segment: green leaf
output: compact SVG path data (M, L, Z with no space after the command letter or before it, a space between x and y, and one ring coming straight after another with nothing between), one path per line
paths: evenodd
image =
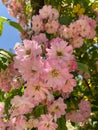
M88 67L87 65L82 63L78 62L78 69L83 71L84 72L89 72Z
M23 32L23 30L21 26L16 22L12 21L11 20L1 16L0 19L0 34L2 34L3 26L4 22L5 22L10 25L12 26L21 32Z
M0 16L0 22L4 22L8 20L7 18Z
M4 98L4 93L0 88L0 102L3 102L5 97Z
M57 91L53 93L54 97L57 98L60 96L60 92L58 91Z
M7 22L6 20L7 23L15 28L21 32L23 32L23 30L21 26L16 22L8 20Z
M66 22L66 18L65 17L61 17L60 16L59 21L61 24L65 24Z
M66 123L66 121L65 116L60 116L62 117L57 120L58 128L55 130L67 130Z
M15 54L13 54L10 52L6 50L0 49L0 57L4 57L4 58L12 60L14 55Z
M4 22L8 19L6 18L1 16L0 19L0 35L2 35L4 26Z
M46 113L46 107L44 105L40 105L38 106L34 109L33 113L36 118L39 117L41 117L39 116Z
M64 24L68 26L71 21L71 16L66 15L66 16L61 17L59 18L59 22L62 24Z
M4 27L3 22L0 22L0 35L2 35L3 29Z
M13 56L14 56L11 52L1 49L0 50L0 72L2 69L6 69L6 68L11 61L13 60Z

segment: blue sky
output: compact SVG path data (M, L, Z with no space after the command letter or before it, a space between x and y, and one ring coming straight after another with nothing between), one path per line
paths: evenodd
M5 22L4 27L4 28L2 36L0 36L0 48L6 49L7 50L11 50L9 49L13 50L14 46L17 42L21 42L20 36L18 31L14 28L9 25L8 26ZM8 12L7 8L3 5L1 1L0 2L0 16L2 16L10 19L14 21L16 21L16 19L12 17L8 14Z

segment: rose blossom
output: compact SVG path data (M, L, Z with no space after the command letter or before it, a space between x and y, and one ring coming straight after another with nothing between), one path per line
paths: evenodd
M33 97L34 100L39 103L46 99L47 98L47 94L48 96L50 92L49 92L46 82L43 81L39 79L40 80L33 81L31 80L30 82L26 84L27 88L25 89L24 94L27 96Z
M50 4L49 6L45 5L44 7L43 5L43 8L39 10L39 13L41 18L44 19L48 18L50 15L52 10L52 6Z
M47 115L41 115L40 121L39 122L37 126L38 130L56 130L57 126L58 125L54 122L53 121L53 117L49 114L45 114Z
M59 25L58 21L53 20L51 21L52 20L48 21L45 25L45 29L47 33L52 34L57 32Z
M24 96L26 95L20 96L16 95L18 96L13 96L15 97L11 100L11 104L12 106L9 112L10 112L11 116L12 117L23 114L26 114L32 111L33 106L34 108L34 103L32 103L32 99L28 97ZM28 106L28 107L27 108L27 106Z
M41 31L43 30L43 22L40 16L38 15L34 16L32 18L32 25L33 31L37 34Z
M48 112L52 114L51 115L55 116L54 117L55 119L56 117L56 119L61 117L61 115L64 115L66 113L65 110L67 107L62 98L58 98L60 99L54 100L54 102L52 104L48 105Z

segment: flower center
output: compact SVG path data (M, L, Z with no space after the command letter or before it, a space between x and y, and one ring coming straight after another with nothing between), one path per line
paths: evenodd
M48 128L50 127L50 124L49 123L45 123L45 125L44 126Z
M27 49L26 51L26 55L30 55L31 53L31 49Z
M59 106L55 106L55 110L59 110Z
M34 75L37 71L36 70L32 70L32 72Z
M39 92L40 88L40 85L36 85L38 86L35 86L35 90L38 90Z
M59 74L57 70L55 69L54 68L51 72L53 77L57 77Z
M58 51L56 52L57 56L63 56L62 52Z

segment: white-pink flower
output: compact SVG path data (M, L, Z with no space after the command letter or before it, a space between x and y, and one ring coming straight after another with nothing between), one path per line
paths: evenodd
M15 96L14 97L11 101L11 104L12 106L9 112L10 112L12 118L13 117L19 115L26 114L30 112L31 112L34 107L34 103L33 103L31 98L24 95L22 96L17 96L19 95Z
M82 115L86 118L88 118L90 116L91 110L91 106L90 102L82 99L79 104L80 105L78 105Z
M71 37L74 38L74 36L80 35L79 34L80 29L77 25L77 21L74 22L69 25L69 32Z
M28 81L31 80L37 80L37 77L38 79L40 75L43 71L43 69L44 65L43 67L43 62L41 58L37 57L38 58L28 58L22 61L20 59L19 62L20 60L19 64L16 64L17 62L17 60L15 60L15 66L19 71L21 74L24 80Z
M35 101L39 103L46 99L49 94L50 93L48 89L50 89L46 86L48 85L43 81L39 79L40 80L33 81L32 83L32 81L26 84L27 87L24 92L25 95L33 98L34 100Z
M26 117L22 115L19 116L11 118L10 119L8 123L8 130L22 130L27 129L26 126L26 121L27 123L26 118Z
M77 36L71 40L71 44L73 47L74 48L79 48L83 45L84 41L84 39L82 37L78 36Z
M67 45L67 42L62 39L58 38L53 39L50 43L51 45L52 46L48 49L47 50L47 57L48 59L52 59L57 60L61 62L61 61L66 62L65 64L67 64L68 60L69 61L73 59L73 54L72 56L73 49L71 45Z
M82 113L79 112L81 111L76 111L75 110L71 111L71 112L66 114L66 119L68 120L72 120L70 121L77 123L86 121L85 120L85 119L82 114Z
M48 105L48 111L52 116L53 114L54 119L60 118L62 114L63 115L66 113L65 110L67 107L67 106L64 102L62 98L60 96L60 98L56 100L55 99L53 103Z
M75 22L77 22L77 26L79 29L79 34L84 38L89 36L90 30L91 29L87 21L83 19L80 19Z
M86 120L89 118L91 111L91 109L90 102L83 99L82 99L78 105L79 106L79 110L74 110L66 114L66 118L67 120L71 120L71 121L76 123L88 121Z
M91 18L86 15L82 15L79 19L81 19L86 20L89 24L91 28L95 29L96 27L96 21L95 20Z
M70 29L65 25L61 25L60 30L59 29L60 32L58 33L66 39L70 39L71 37Z
M36 128L39 121L38 119L32 116L31 115L29 119L26 123L25 128L32 130L30 129L35 128Z
M53 20L57 20L59 17L59 13L57 9L54 8L53 7L49 16L49 19Z
M78 66L77 61L76 63L75 59L71 60L68 62L69 73L70 72L72 72L76 70Z
M41 48L36 41L24 40L23 43L24 43L23 45L19 45L19 46L15 48L16 52L17 55L14 58L14 66L21 74L24 80L30 80L32 77L34 80L38 77L39 77L40 72L43 70L43 62L41 56L40 57L42 50L41 52Z
M41 115L40 121L39 122L37 126L38 130L56 130L57 126L58 125L54 122L53 121L53 117L49 114L45 115Z
M68 78L67 77L64 85L65 86L62 86L61 90L64 92L68 92L69 93L73 91L73 89L76 85L76 80L72 78L74 76L70 74Z
M43 19L45 19L49 18L50 15L52 10L52 6L51 5L47 6L49 5L44 5L42 9L39 10L40 17Z
M40 16L38 15L35 16L35 14L32 18L32 26L33 30L35 33L36 34L37 34L41 31L43 30L43 22Z
M53 88L55 91L55 89L60 90L61 90L63 85L65 84L66 78L67 77L68 79L69 74L68 69L66 67L62 69L62 68L58 63L58 62L54 60L51 60L47 61L47 63L45 67L46 74L44 78L48 85L49 86Z
M43 33L38 34L40 35L36 35L32 36L32 40L33 40L37 41L39 45L47 42L48 40L45 34Z
M56 33L58 29L59 25L58 21L52 20L53 21L49 20L45 25L45 31L50 34Z
M49 5L44 5L42 9L39 10L39 16L43 19L56 20L59 18L59 13L57 9L51 7L53 6Z
M16 89L20 88L23 82L22 77L21 79L20 73L16 70L14 68L14 63L12 63L14 62L10 63L6 69L1 71L0 74L0 87L3 91L7 92L11 90L12 89Z
M29 57L35 57L41 54L42 50L41 52L41 47L39 46L37 41L33 40L25 40L24 39L23 44L19 44L19 43L15 45L14 50L15 48L16 57L15 55L16 59L22 59L22 60Z

